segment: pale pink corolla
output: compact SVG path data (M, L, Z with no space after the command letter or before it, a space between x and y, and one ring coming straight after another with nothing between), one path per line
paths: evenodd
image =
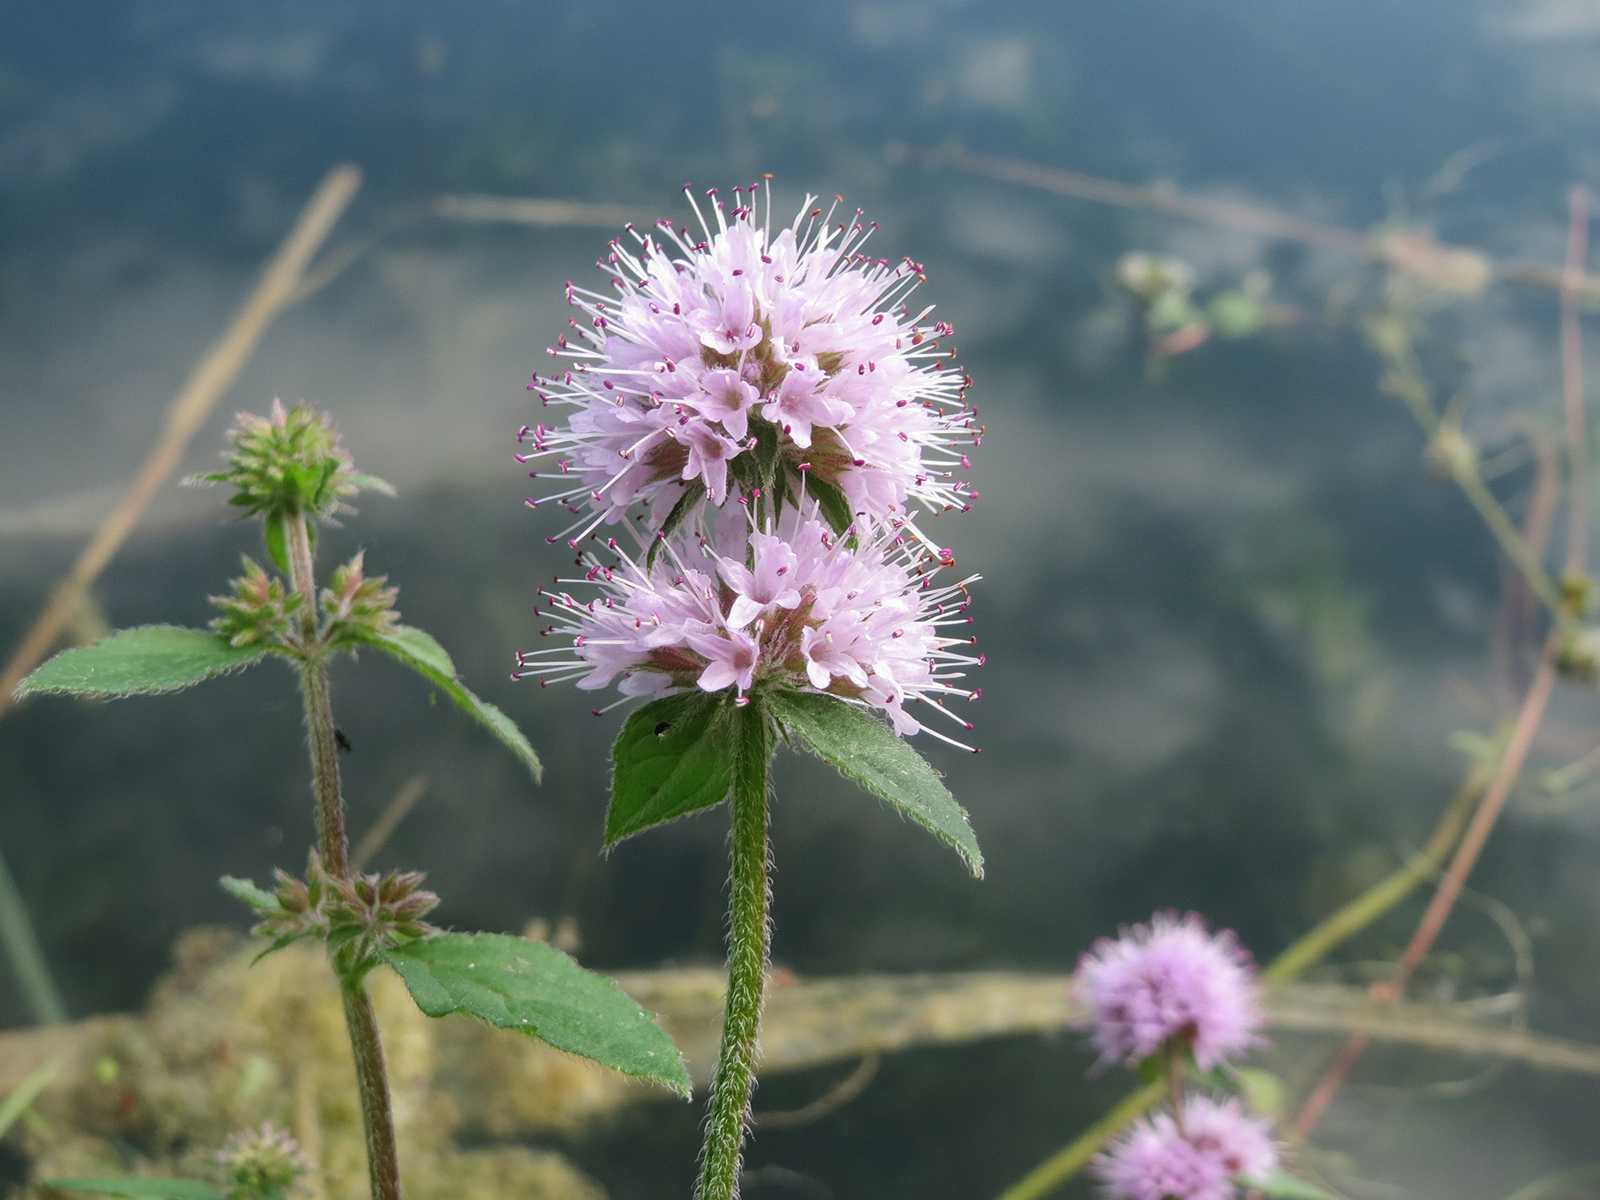
M972 638L943 631L968 624L969 582L935 587L931 579L942 563L906 528L855 526L847 536L836 536L809 505L788 509L772 532L752 529L740 505L730 513L744 528L724 522L715 535L662 541L656 562L626 554L612 538L608 559L589 556L586 578L566 583L597 585L599 594L583 602L568 592L541 591L552 622L541 634L572 639L555 650L519 653L519 676L577 680L580 689L600 689L616 681L624 697L662 694L692 688L714 693L733 687L741 698L758 687L822 692L883 711L903 736L926 727L904 709L909 700L931 705L967 729L972 726L944 708L944 700L979 694L958 685L966 667L983 662L969 650Z
M773 230L769 215L757 221L753 189L737 189L731 213L712 192L710 217L695 234L662 221L651 235L634 232L632 248L615 241L601 267L612 276L613 297L568 286L569 301L584 314L550 352L566 364L555 374L529 383L545 404L570 408L565 424L527 426L519 436L537 478L561 477L559 485L529 504L560 503L578 518L564 533L573 546L602 522L616 522L635 504L645 505L657 528L689 487L703 484L713 504L751 492L763 476L753 465L758 442L767 447L766 489L779 504L806 491L801 476L841 492L852 513L872 519L903 518L911 501L931 513L964 506L976 494L958 474L968 466L963 447L977 444L982 432L963 397L967 379L950 364L949 326L907 309L906 298L923 278L918 264L870 259L862 250L873 228L806 205L790 226Z

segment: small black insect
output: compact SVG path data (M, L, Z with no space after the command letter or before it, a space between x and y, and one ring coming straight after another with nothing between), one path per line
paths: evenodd
M334 733L336 744L340 752L349 753L353 751L353 746L346 734L340 729L336 727Z
M664 736L667 731L671 729L671 721L662 721L657 724L654 730L655 734L658 738Z

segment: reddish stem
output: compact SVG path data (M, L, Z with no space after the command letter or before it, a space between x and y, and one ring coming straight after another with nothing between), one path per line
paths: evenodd
M1583 577L1587 545L1588 489L1588 456L1579 301L1581 297L1589 220L1589 197L1586 189L1578 185L1569 193L1569 222L1566 263L1562 281L1560 338L1569 463L1569 534L1566 569L1571 576Z
M1557 637L1553 634L1517 719L1508 746L1447 871L1401 959L1394 979L1373 986L1373 998L1388 1001L1400 998L1410 974L1430 950L1480 854L1522 768L1547 705L1556 676ZM1295 1131L1302 1139L1309 1135L1368 1042L1364 1036L1356 1035L1349 1038L1336 1061L1313 1091L1295 1124Z

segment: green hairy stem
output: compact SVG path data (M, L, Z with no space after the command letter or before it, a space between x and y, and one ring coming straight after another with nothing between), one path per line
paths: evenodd
M767 795L769 766L775 746L771 723L757 698L739 714L730 839L731 879L728 985L720 1057L713 1083L701 1173L695 1193L699 1200L732 1200L739 1195L742 1146L748 1120L769 947L769 868Z
M301 664L301 684L316 799L319 849L326 871L337 879L349 877L348 852L334 719L322 649L315 644L317 600L307 520L302 514L287 520L286 540L294 588L302 595L301 634L307 649ZM348 1028L354 1055L365 1129L373 1200L400 1200L397 1147L384 1057L372 1003L359 969L343 970L336 956Z
M400 1200L398 1153L384 1055L371 998L361 977L341 980L341 989L362 1101L372 1194L375 1200Z

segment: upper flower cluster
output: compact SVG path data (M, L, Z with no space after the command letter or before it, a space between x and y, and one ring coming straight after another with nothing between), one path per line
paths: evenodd
M1118 939L1101 939L1081 960L1076 971L1077 991L1089 1010L1096 1044L1105 1062L1120 1059L1137 1062L1150 1057L1176 1039L1189 1047L1200 1070L1207 1070L1256 1044L1261 1018L1258 987L1249 955L1229 930L1208 936L1200 917L1160 913L1147 924L1124 929Z
M519 675L538 675L544 680L577 678L579 688L602 689L620 674L624 698L694 687L710 692L734 687L741 698L756 687L775 686L828 693L880 708L903 735L924 727L902 708L906 700L922 700L942 709L942 697L976 695L952 682L963 677L957 668L983 661L963 650L970 638L943 636L940 628L967 624L967 582L935 587L931 577L944 562L906 532L887 526L853 527L841 537L820 520L814 502L791 506L770 530L758 530L743 505L730 507L713 538L667 541L655 564L630 556L611 538L612 562L588 555L586 578L561 582L599 584L603 596L583 603L566 592L542 591L552 623L541 633L572 635L571 646L519 654Z
M656 234L632 233L634 247L615 241L601 267L612 276L613 298L568 285L569 302L584 312L550 352L568 364L560 373L528 384L545 402L574 409L566 425L524 427L534 476L565 475L558 489L528 503L561 502L579 519L563 533L573 545L602 522L615 523L636 501L649 508L648 524L659 528L676 508L684 516L704 498L719 507L730 497L764 491L778 508L803 492L838 501L829 515L838 530L855 514L877 519L904 516L909 499L931 512L964 506L976 494L955 472L970 466L962 448L982 436L963 397L967 382L938 340L953 330L907 308L906 298L924 277L918 264L869 258L861 250L874 227L838 221L808 200L792 224L773 233L769 214L757 221L753 188L736 190L732 212L711 192L711 222L699 211L701 236L661 220Z

